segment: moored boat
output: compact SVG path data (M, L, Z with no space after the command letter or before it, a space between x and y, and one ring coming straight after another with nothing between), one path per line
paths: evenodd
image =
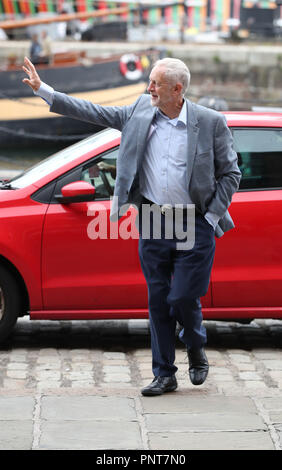
M50 57L50 63L37 63L36 67L41 78L45 82L55 87L59 91L70 93L99 90L129 85L143 81L147 79L150 66L152 62L158 58L162 52L153 48L143 51L120 55L111 55L107 57L88 58L85 51L74 51L58 52ZM1 97L12 98L32 96L32 91L22 83L22 79L25 75L22 69L22 63L15 63L12 56L10 57L7 64L0 66L0 87Z
M82 52L55 53L49 63L35 65L42 80L52 86L57 90L104 105L120 105L132 103L141 93L145 92L149 73L152 65L157 59L165 55L165 51L152 48L134 53L91 59ZM68 118L60 117L49 112L48 106L39 98L34 95L31 89L21 82L25 75L20 65L11 62L0 70L0 146L5 147L15 145L29 146L35 140L37 144L51 140L62 144L74 142L101 129L101 127Z

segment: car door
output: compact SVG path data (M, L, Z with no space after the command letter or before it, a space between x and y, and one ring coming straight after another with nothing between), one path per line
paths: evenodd
M44 310L67 310L76 311L75 319L77 314L83 316L83 312L95 311L94 315L99 315L100 310L117 311L121 316L126 310L135 309L147 309L147 292L138 257L138 232L133 222L136 215L133 208L117 223L109 224L109 215L115 180L115 169L118 146L81 166L58 180L55 191L57 195L63 186L71 181L84 180L94 185L96 190L95 201L66 204L60 204L54 199L49 206L45 220L42 251L42 279Z
M251 316L255 310L251 307L268 308L282 306L282 216L282 128L249 128L240 127L232 129L235 147L238 154L239 164L242 174L241 184L239 190L233 197L230 212L235 224L235 229L231 230L216 242L216 252L212 275L212 285L213 307L222 309L225 316L224 309L234 308L234 311L230 310L228 314L238 316L241 308L245 308L245 313L241 309L241 316Z

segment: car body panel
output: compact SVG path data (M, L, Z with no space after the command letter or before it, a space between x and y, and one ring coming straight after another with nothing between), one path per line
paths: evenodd
M276 191L263 191L239 192L233 196L233 200L230 209L230 213L236 225L235 229L228 232L221 238L217 242L212 278L213 307L239 307L243 306L254 307L275 307L281 306L282 244L282 218L276 215L282 214L282 190Z
M42 308L41 273L41 242L44 220L47 207L34 201L30 198L30 191L24 191L20 190L16 197L4 202L0 200L1 227L0 246L0 256L2 257L14 266L24 280L29 296L31 308ZM11 191L11 195L15 196L17 191ZM29 188L34 192L34 188ZM22 197L18 194L21 193ZM2 195L0 190L0 196Z
M255 127L282 127L282 114L278 113L272 113L264 112L266 113L243 112L239 112L227 111L229 112L224 112L227 122L230 127L240 126Z
M91 310L94 306L98 309L121 309L146 308L146 291L145 284L138 260L137 228L135 239L131 238L124 240L120 238L113 239L109 237L110 233L109 221L110 201L99 202L80 203L67 205L50 205L46 217L42 247L42 281L44 304L45 309L74 309ZM93 239L90 230L98 217L105 222L105 238ZM123 217L118 223L119 227L127 217ZM131 290L135 295L129 295Z

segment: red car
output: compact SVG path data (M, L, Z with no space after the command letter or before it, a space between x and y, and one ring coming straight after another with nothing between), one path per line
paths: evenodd
M7 183L1 182L0 190L0 341L6 338L19 316L29 314L31 319L63 319L147 318L147 290L138 257L138 234L133 222L135 209L131 208L114 227L109 222L109 212L115 181L115 165L120 139L120 132L108 129L61 151L45 160ZM282 114L226 113L227 120L232 132L242 174L240 189L234 196L230 211L236 227L217 240L216 254L208 294L202 299L204 319L246 320L256 318L282 318ZM104 233L97 236L97 227Z

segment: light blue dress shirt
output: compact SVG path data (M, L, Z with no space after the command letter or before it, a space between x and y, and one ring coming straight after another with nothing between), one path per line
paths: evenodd
M140 191L143 196L159 205L166 204L170 204L173 206L176 204L192 204L187 188L187 147L188 143L187 134L187 108L185 100L178 118L171 119L165 115L158 109L154 120L151 126L149 133L146 150L142 166L140 170ZM53 102L54 89L42 81L38 91L34 93L44 99L51 106ZM205 215L206 220L215 228L218 222L219 218L216 214L208 211Z
M165 115L158 109L154 120L150 129L146 150L140 171L140 191L146 198L160 205L165 204L170 204L173 206L176 204L192 204L187 189L187 146L188 142L187 135L187 108L186 103L182 107L181 111L178 117L171 119Z

